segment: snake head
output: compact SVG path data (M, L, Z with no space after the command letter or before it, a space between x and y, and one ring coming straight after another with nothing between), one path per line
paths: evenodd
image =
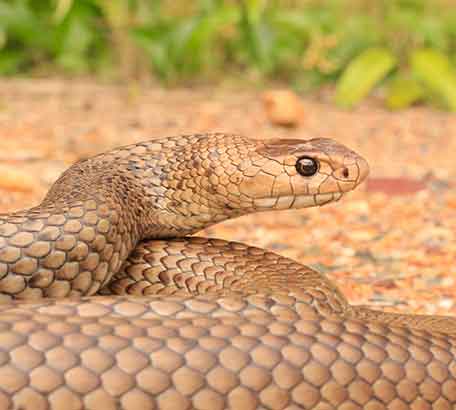
M300 208L323 205L340 199L344 193L352 190L364 180L370 171L367 161L358 154L333 140L325 138L319 138L310 140L286 139L271 140L257 143L256 148L250 152L250 155L237 165L240 171L239 180L237 185L240 200L237 205L252 211Z
M258 211L299 208L322 205L340 199L344 193L353 189L366 178L369 169L367 162L353 151L330 139L299 140L295 139L257 140L229 134L215 133L183 136L155 141L145 145L145 149L151 151L149 161L141 156L133 160L132 155L123 160L128 166L128 175L135 173L138 183L143 186L145 202L139 211L150 210L151 216L148 225L159 226L161 236L181 236L189 234L226 219ZM136 168L130 164L134 161L138 163Z

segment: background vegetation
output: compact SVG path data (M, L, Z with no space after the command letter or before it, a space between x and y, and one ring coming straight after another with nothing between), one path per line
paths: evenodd
M201 82L214 82L228 78L251 82L282 82L297 89L305 91L328 84L336 84L335 103L347 107L354 106L380 84L385 104L395 110L423 100L456 111L456 7L453 0L225 0L0 0L0 75L48 75L52 74L79 75L94 74L104 78L131 81L155 78L168 85Z

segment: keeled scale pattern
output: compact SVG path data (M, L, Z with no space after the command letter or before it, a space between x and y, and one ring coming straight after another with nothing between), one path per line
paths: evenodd
M126 276L116 276L116 290L143 293L167 293L162 284L174 284L170 292L179 295L166 300L152 295L147 299L104 298L0 305L0 409L145 409L149 408L172 409L285 409L447 409L455 407L455 341L453 336L342 318L351 311L344 299L327 280L285 258L232 243L227 251L223 243L190 241L189 245L204 248L191 254L176 254L176 242L164 242L161 250L145 244L144 259L152 257L147 275L142 278L134 264L127 265ZM298 141L277 141L269 145L236 136L216 134L172 138L118 149L72 166L57 182L39 207L0 217L0 290L4 299L76 296L95 293L118 271L123 261L141 238L188 234L212 223L244 213L260 210L315 205L340 198L342 193L354 188L367 173L366 162L349 150L328 140ZM297 156L310 152L322 160L318 176L311 184L297 176L293 166ZM216 292L207 299L185 296L196 291ZM221 297L231 291L247 296L244 300L236 296Z
M177 295L181 296L211 294L244 296L254 294L266 294L286 295L291 291L303 291L312 296L316 308L321 313L342 315L349 307L348 302L333 283L323 275L295 261L265 250L240 243L221 240L195 237L181 239L146 241L138 245L129 257L120 272L115 276L101 293L110 294L147 296L148 295Z
M72 202L71 206L33 209L29 211L0 216L0 291L2 299L16 298L27 299L45 297L56 297L77 296L95 293L113 272L117 271L133 245L129 232L124 222L113 209L104 204L91 199L83 202Z
M307 206L339 199L343 193L354 188L367 173L367 163L354 152L330 140L322 139L309 141L291 140L276 140L268 144L235 135L207 134L174 137L122 147L75 164L61 175L40 205L29 210L0 215L0 294L2 299L33 299L45 297L62 297L94 294L115 274L139 241L143 239L187 235L224 219L264 209L275 209L297 205L304 198ZM305 179L298 175L294 165L297 157L309 152L321 161L318 173L312 178Z
M159 409L271 409L380 410L424 409L445 410L456 407L456 339L446 335L430 334L424 331L362 323L362 321L324 318L300 298L307 295L296 294L282 297L249 296L246 300L231 298L209 299L172 297L168 300L154 297L138 299L103 297L86 301L54 301L40 304L4 305L0 329L0 408L29 410L118 409L132 410Z

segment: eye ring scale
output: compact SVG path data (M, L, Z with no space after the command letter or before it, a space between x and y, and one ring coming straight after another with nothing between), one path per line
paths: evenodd
M301 175L306 177L310 177L314 175L318 172L319 168L319 162L313 158L307 156L303 156L303 157L298 158L295 165L297 172Z

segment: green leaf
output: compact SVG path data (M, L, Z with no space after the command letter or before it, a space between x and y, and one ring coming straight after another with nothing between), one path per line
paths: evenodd
M83 72L87 70L88 64L87 54L93 38L90 28L80 19L73 19L70 24L69 23L62 39L61 50L57 58L58 64L69 71L78 72Z
M70 12L73 5L74 0L56 0L56 6L54 14L54 19L56 22L60 22L64 20L64 19L69 13Z
M157 74L164 80L171 81L180 74L182 75L200 73L205 69L217 64L217 55L213 52L217 45L217 41L222 30L228 26L236 26L240 18L239 8L222 5L218 6L214 1L210 12L203 12L197 15L180 19L163 19L142 28L136 28L131 31L132 36L139 46L143 48L149 56L153 67Z
M130 34L136 42L146 53L150 59L150 61L155 72L163 81L169 81L174 77L175 73L174 67L175 67L172 54L173 50L172 43L172 33L173 29L169 26L163 23L164 24L158 24L151 28L136 28L131 30Z
M36 13L25 0L17 0L10 3L0 2L0 24L8 30L8 37L23 43L31 49L49 52L53 51L53 30L49 23L51 16L49 12L48 21L44 18Z
M182 67L181 72L194 72L201 68L207 60L214 61L214 56L209 54L221 28L227 25L233 25L237 23L240 18L240 14L236 8L226 6L214 10L209 14L205 14L186 21L186 23L181 25L181 30L175 32L177 37L174 40L174 52L179 65Z
M54 39L56 49L55 56L55 61L58 65L71 72L75 72L80 73L89 71L91 64L97 64L102 53L101 50L106 43L106 39L97 27L98 19L98 11L93 5L86 1L74 1L63 17L56 25Z
M269 24L267 24L264 11L262 4L259 0L246 0L241 3L241 14L239 24L239 28L242 38L243 44L252 62L263 72L268 72L272 70L274 47L274 35Z
M304 35L308 37L312 32L320 28L314 18L313 20L309 14L310 13L298 12L290 10L280 10L275 12L272 16L276 25L285 30L290 30L299 33L300 35Z
M345 107L352 107L364 98L373 88L380 81L396 66L396 58L389 50L382 48L369 48L351 61L344 71L337 84L335 100L338 105Z
M456 74L447 55L435 50L429 49L419 49L412 54L411 59L411 66L414 73L423 83L427 87L434 93L445 101L446 104L451 111L456 111Z
M398 76L391 81L388 91L386 102L387 106L392 110L398 110L406 108L410 106L423 98L425 94L423 87L417 80L409 76L401 75L403 76Z
M15 74L26 59L23 53L18 51L2 50L0 53L0 75L8 75Z

